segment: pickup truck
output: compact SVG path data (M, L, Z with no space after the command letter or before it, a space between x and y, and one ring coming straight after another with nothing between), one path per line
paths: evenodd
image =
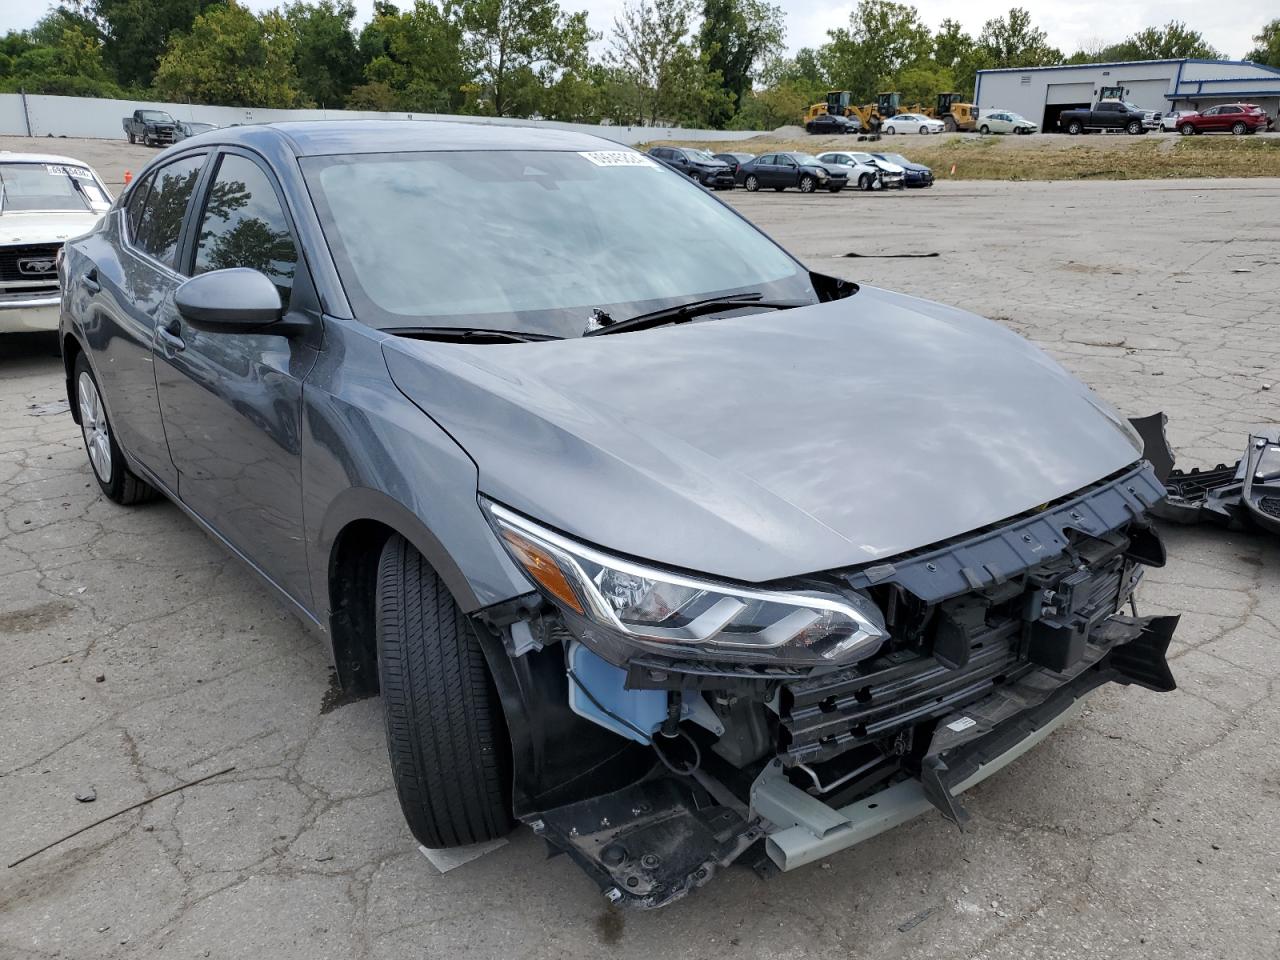
M139 109L123 119L123 128L130 144L141 142L146 145L170 145L178 140L178 124L171 115L164 111L148 109Z
M1058 122L1068 134L1077 135L1091 131L1123 130L1132 135L1146 133L1148 128L1147 112L1121 100L1103 100L1091 108L1081 108L1062 111ZM1153 117L1157 125L1160 118L1158 114Z

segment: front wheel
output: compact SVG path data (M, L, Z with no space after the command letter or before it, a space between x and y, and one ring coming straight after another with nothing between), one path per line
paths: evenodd
M944 128L946 132L953 133L957 131L958 127L955 119L951 116L944 117Z
M892 135L896 133L896 129L892 126L884 128L884 133L887 135Z
M745 178L744 185L745 189L749 192L754 192L758 191L760 186L758 178L754 175L749 175Z
M1143 126L1141 122L1135 120L1128 123L1126 130L1129 135L1137 135L1143 133Z
M78 353L74 367L75 397L84 442L91 467L100 488L107 498L120 505L132 505L155 499L158 495L156 490L130 470L114 436L96 380L84 353Z
M376 626L377 659L389 755L401 809L416 840L430 848L455 847L496 839L512 830L510 746L501 706L472 625L458 608L447 588L418 552L400 536L392 536L381 553L377 583L378 616Z
M931 132L928 127L924 125L921 125L918 130L918 133L922 135L927 135Z
M869 173L864 173L859 176L858 183L859 188L864 191L871 191L874 187L874 175Z
M1183 136L1189 136L1194 135L1196 131L1194 126L1189 123L1181 125L1180 131Z
M806 174L801 177L798 183L798 187L801 192L806 194L811 193L815 190L816 184L815 178L811 175Z
M989 125L983 124L980 128L980 133L984 135L989 135L991 131Z
M1239 136L1245 135L1248 131L1246 125L1242 122L1237 122L1232 126L1231 130L1234 135Z

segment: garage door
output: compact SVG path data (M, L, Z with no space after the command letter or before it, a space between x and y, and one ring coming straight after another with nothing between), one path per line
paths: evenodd
M1153 110L1163 112L1168 109L1169 102L1165 95L1169 89L1169 80L1165 78L1147 80L1125 81L1124 85L1126 92L1125 99L1145 110Z
M1094 87L1092 82L1084 82L1080 83L1048 84L1046 104L1051 105L1057 105L1083 103L1088 104L1092 102Z

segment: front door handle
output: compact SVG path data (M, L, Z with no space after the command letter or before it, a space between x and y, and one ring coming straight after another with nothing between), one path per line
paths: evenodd
M85 289L91 293L96 293L101 290L101 286L97 278L97 268L92 268L81 277L81 282Z
M160 340L167 345L169 349L179 352L185 349L185 341L180 334L181 327L178 320L174 319L166 325L157 328L157 334Z

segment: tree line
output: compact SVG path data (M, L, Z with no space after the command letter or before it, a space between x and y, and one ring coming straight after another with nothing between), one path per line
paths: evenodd
M252 107L314 107L513 116L580 121L765 129L794 122L829 89L849 89L857 102L871 102L879 91L900 90L907 102L930 103L938 91L972 92L977 71L985 68L1186 57L1221 58L1199 32L1178 21L1144 29L1117 43L1098 42L1071 53L1056 48L1022 7L987 21L975 37L950 18L930 29L915 7L892 0L861 0L845 25L828 31L827 43L786 56L783 10L767 0L627 0L605 33L594 32L585 12L568 12L555 0L417 0L403 7L377 0L370 22L357 26L351 0L296 0L258 14L231 0L66 0L30 28L0 36L0 91L148 99ZM1247 58L1280 67L1279 18L1262 27Z

